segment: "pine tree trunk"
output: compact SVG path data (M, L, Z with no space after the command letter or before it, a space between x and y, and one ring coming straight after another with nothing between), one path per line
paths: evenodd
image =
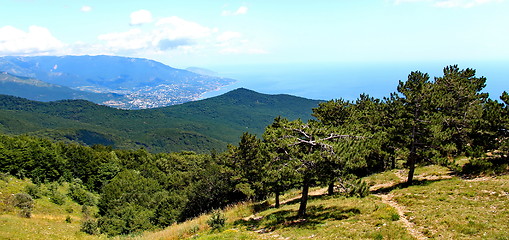
M275 208L279 208L280 206L280 193L281 192L277 191L275 193Z
M309 180L306 176L303 181L302 191L302 195L301 199L297 217L302 218L306 216L306 212L308 196L309 188Z
M408 159L408 167L409 169L408 174L408 178L406 182L407 187L408 186L411 186L414 180L415 164L415 160L414 156L410 156ZM410 155L412 155L411 153Z
M413 180L415 169L415 163L416 155L413 149L410 153L407 164L409 168L408 176L406 184L407 186L411 186L413 184Z
M412 126L412 142L408 160L407 163L409 170L408 176L406 184L407 186L411 186L413 182L414 173L415 169L415 164L417 155L416 152L417 130L417 128L415 125L417 121L418 120L413 120L415 121L413 128ZM416 119L418 119L418 111L416 110L414 115Z
M328 188L328 195L331 196L334 194L334 182L330 182L332 183L329 183Z

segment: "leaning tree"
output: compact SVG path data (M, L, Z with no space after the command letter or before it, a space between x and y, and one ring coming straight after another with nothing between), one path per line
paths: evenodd
M338 129L334 129L324 125L316 121L310 121L306 124L300 120L290 121L283 118L276 118L273 124L267 127L263 137L266 144L271 146L279 156L273 159L280 160L271 166L277 170L274 172L286 172L290 171L294 173L294 181L299 181L302 188L302 195L298 212L298 217L305 217L306 211L309 188L314 181L322 181L328 176L324 176L323 172L334 173L338 171L330 171L330 167L339 171L353 165L363 165L357 156L364 151L359 148L356 140L362 137L339 133Z

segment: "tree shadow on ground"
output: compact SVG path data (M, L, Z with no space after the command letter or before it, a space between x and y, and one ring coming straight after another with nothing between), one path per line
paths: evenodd
M323 199L325 197L330 197L327 195L308 195L308 201L311 201L317 199ZM291 205L295 204L300 203L301 199L302 198L297 198L295 199L284 203L284 205Z
M412 185L409 185L405 182L398 183L391 186L385 187L380 188L370 192L373 194L386 194L394 190L406 188L410 186L427 186L435 182L447 180L451 180L449 179L435 179L431 180L425 179L420 179L418 180L413 180L413 181Z
M243 226L250 230L263 233L264 232L270 232L280 228L294 227L299 228L307 228L314 229L319 225L331 220L343 220L362 213L358 208L345 208L337 206L328 207L320 206L310 206L307 210L307 214L305 218L301 218L297 217L297 211L291 210L280 210L263 217L238 220L234 222L234 225L239 226Z

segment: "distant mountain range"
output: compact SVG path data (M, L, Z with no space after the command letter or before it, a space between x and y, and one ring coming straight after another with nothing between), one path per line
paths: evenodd
M317 107L320 101L307 99L288 95L268 95L241 88L216 97L162 108L139 110L122 110L96 104L83 100L67 100L52 102L41 102L5 95L0 95L0 132L10 134L26 134L51 138L56 140L73 141L88 145L101 144L130 149L143 147L152 152L163 152L189 150L199 152L206 152L213 149L224 150L227 144L236 144L243 132L249 132L261 136L265 127L271 123L275 117L280 116L293 120L298 118L306 120L311 118L312 108Z
M112 56L54 56L17 57L7 56L9 57L0 57L0 71L2 75L0 94L10 94L27 98L33 100L45 101L69 99L86 99L96 103L123 109L139 109L161 107L182 103L198 99L203 93L215 90L223 86L231 84L236 80L221 77L205 75L212 72L204 69L196 68L190 68L195 72L173 68L153 60Z

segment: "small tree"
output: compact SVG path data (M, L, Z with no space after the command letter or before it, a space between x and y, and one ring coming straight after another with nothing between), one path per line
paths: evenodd
M413 180L416 162L423 157L423 152L428 146L427 142L429 141L429 124L426 119L429 113L430 97L430 88L429 75L418 71L410 73L406 82L400 81L397 90L403 95L397 99L402 106L399 118L405 120L400 122L399 133L402 137L402 145L410 151L407 158L407 166L409 170L407 181L408 186L412 184Z
M20 216L27 218L30 218L31 216L34 205L34 203L33 199L29 194L25 193L18 193L14 195L14 206L21 209L20 214Z
M262 143L260 139L256 138L256 136L245 132L242 136L238 146L228 146L228 150L225 157L226 163L230 171L231 180L235 186L235 190L241 192L249 199L260 200L266 197L267 193L267 188L263 183L263 179L266 173L267 163L266 158L263 157L262 150Z
M213 231L216 230L221 230L225 225L226 221L226 217L219 211L214 211L210 217L207 221L207 224L211 227Z

